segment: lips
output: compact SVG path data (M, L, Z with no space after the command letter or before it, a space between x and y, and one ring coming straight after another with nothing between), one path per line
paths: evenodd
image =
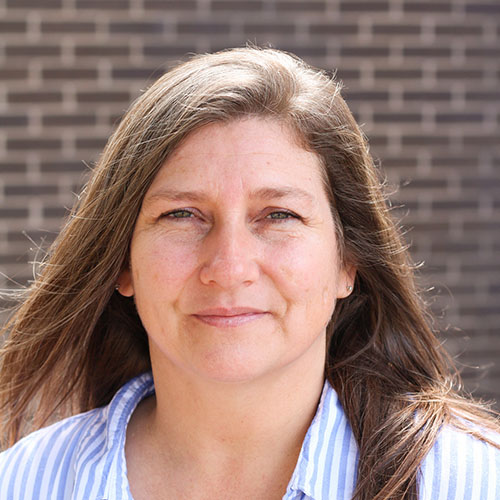
M268 314L266 311L254 308L246 307L235 307L231 308L212 308L203 310L193 315L196 319L211 326L222 327L234 327L249 323L263 318Z

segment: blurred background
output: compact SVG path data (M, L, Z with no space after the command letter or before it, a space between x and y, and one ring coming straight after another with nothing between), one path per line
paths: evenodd
M443 342L458 359L468 390L481 397L500 399L500 2L471 0L121 0L0 0L0 290L26 285L33 276L33 262L39 261L55 236L106 141L130 102L167 69L192 53L213 51L250 42L294 52L311 64L334 72L344 84L344 96L369 138L372 152L388 180L395 216L401 218L415 261L425 262L419 273L437 320Z

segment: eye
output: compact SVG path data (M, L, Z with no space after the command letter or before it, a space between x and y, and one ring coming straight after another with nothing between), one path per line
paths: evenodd
M190 210L182 209L177 209L179 210L175 210L162 214L162 217L164 217L172 219L184 219L193 217L194 215Z
M278 221L292 219L297 219L300 217L299 216L293 213L288 211L281 210L279 211L274 211L270 213L265 218L273 221Z

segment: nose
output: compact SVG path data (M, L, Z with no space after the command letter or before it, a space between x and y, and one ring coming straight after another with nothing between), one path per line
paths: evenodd
M204 244L203 261L200 271L200 281L206 285L216 285L224 289L233 289L243 286L249 286L259 278L259 268L256 258L257 254L255 237L251 233L245 224L227 223L218 227L214 226L205 239Z

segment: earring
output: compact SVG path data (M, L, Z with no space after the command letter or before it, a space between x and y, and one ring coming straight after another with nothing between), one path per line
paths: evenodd
M118 289L119 291L120 285L119 283L116 283L114 289L115 287L116 292Z
M353 290L353 286L351 285L347 285L347 290L348 292L352 292Z

